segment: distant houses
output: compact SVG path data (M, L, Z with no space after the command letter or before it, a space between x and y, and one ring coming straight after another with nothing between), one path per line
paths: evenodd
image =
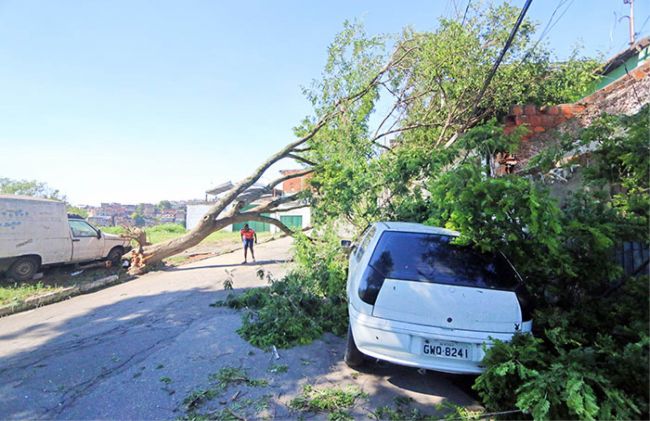
M151 226L166 223L173 223L185 226L186 210L185 211L186 201L169 202L169 208L164 208L159 205L148 203L143 203L136 205L132 204L108 203L101 203L100 207L86 206L84 208L88 213L88 221L98 226L131 226L136 225Z

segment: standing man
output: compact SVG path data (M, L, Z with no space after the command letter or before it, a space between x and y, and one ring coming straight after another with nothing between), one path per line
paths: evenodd
M243 264L247 263L247 249L250 248L251 256L254 263L255 259L253 245L253 241L257 244L257 239L256 232L252 229L250 229L248 224L245 224L242 230L240 230L240 234L244 247L244 255L245 259Z

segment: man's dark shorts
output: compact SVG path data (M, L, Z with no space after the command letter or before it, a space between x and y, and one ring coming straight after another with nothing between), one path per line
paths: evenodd
M250 248L252 251L253 249L254 239L244 239L244 248Z

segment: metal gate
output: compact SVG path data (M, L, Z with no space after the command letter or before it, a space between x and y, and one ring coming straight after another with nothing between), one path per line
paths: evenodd
M288 227L292 229L302 229L302 216L300 215L284 215L280 216L280 221Z

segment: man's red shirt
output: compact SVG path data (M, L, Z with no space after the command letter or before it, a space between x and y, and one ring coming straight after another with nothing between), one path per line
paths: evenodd
M254 239L255 235L255 231L252 229L247 230L242 229L241 231L240 229L240 234L243 238L247 240L251 240Z

